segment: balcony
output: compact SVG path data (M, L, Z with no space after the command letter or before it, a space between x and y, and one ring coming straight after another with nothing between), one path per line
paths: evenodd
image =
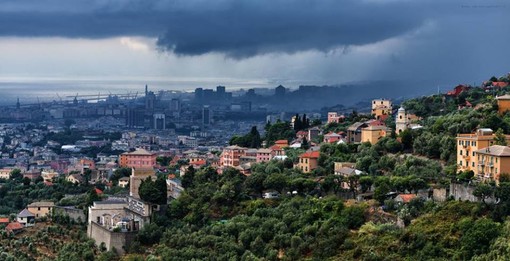
M494 163L493 162L489 162L487 165L492 168L494 167Z
M486 165L485 161L480 161L479 163L478 161L478 166L485 166Z

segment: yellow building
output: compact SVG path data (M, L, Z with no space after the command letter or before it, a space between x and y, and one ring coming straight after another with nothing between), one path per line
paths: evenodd
M496 98L498 106L498 111L501 115L502 114L507 111L510 110L510 95L507 94L502 96L496 97Z
M456 140L457 138L457 161L458 171L466 171L471 170L475 172L477 168L478 164L477 156L475 158L475 152L493 145L493 142L495 135L491 129L487 128L482 128L471 134L458 134ZM507 143L508 141L510 145L510 135L506 135Z
M378 119L383 115L390 115L392 111L392 104L390 100L384 99L376 99L372 101L372 115L374 115L376 119Z
M391 134L391 130L385 126L368 126L370 127L363 128L361 131L361 142L370 142L371 144L375 144L382 138L390 135Z
M31 213L35 214L35 217L38 218L51 215L53 207L54 209L55 204L52 202L46 201L42 201L40 202L34 202L28 205L27 208Z
M309 173L316 169L318 165L318 159L320 155L320 151L313 151L309 152L306 152L300 155L299 158L298 164L294 166L299 169L305 173Z
M510 173L510 147L506 146L496 145L492 146L478 150L475 153L477 160L478 164L475 173L476 177L484 181L489 181L493 180L499 183L499 177L501 173Z

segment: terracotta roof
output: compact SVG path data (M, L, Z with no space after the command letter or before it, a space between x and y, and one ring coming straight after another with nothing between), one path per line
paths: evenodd
M414 194L400 194L396 197L400 197L401 198L403 203L409 203L412 199L416 198L416 195Z
M492 82L492 86L503 88L501 87L505 87L509 85L509 83L505 82Z
M9 218L0 218L0 223L9 223Z
M18 217L35 217L35 214L31 213L33 212L27 211L29 210L25 208L25 209L20 212L17 216Z
M24 227L21 223L17 222L12 222L8 224L5 229L8 231L12 232L13 231L23 229Z
M282 150L282 148L281 147L277 145L274 145L269 148L270 149L273 151L278 150Z
M192 165L201 165L199 166L204 165L206 164L206 160L200 159L202 160L198 160L190 163Z
M95 191L97 195L99 195L103 194L103 191L97 188L95 188Z
M506 146L496 145L494 145L483 149L477 150L476 153L488 155L497 156L510 156L510 147Z
M281 144L288 145L288 140L279 140L275 141L275 144Z
M306 152L300 155L300 158L319 158L320 154L320 152L318 151L314 151L310 152Z

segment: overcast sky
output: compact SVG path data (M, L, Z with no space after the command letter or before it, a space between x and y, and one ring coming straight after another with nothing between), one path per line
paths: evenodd
M441 86L458 83L477 83L494 75L499 76L510 72L510 0L427 0L174 0L2 0L0 4L0 81L19 81L43 78L60 79L148 79L168 79L185 82L203 81L218 84L250 83L256 85L338 84L347 82L379 80L422 81Z

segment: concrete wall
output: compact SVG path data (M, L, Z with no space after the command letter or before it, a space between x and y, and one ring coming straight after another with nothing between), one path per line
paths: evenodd
M444 188L440 188L436 189L433 189L433 193L432 198L434 201L440 202L444 202L447 200L449 193L448 195L448 190Z
M137 231L129 232L113 232L103 227L95 222L91 222L88 227L88 231L87 232L89 237L95 240L95 244L99 247L103 242L108 250L115 248L117 253L121 255L125 254L125 248L130 245L135 238Z
M474 187L467 184L450 183L450 192L449 196L451 196L456 200L470 201L474 202L478 202L478 198L473 195Z

